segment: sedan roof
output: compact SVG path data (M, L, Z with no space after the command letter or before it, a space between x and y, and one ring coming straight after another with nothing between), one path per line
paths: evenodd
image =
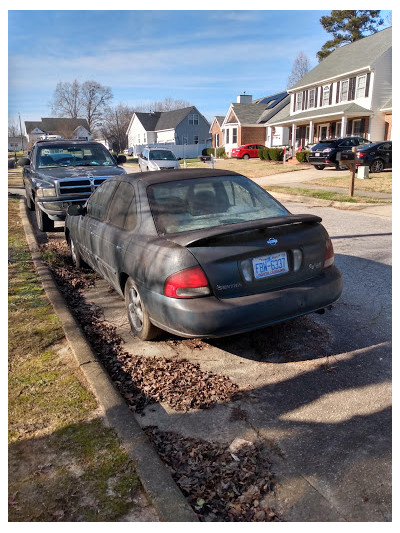
M197 169L166 170L160 171L151 171L140 173L138 178L138 173L128 174L121 177L121 179L128 179L133 181L142 182L147 185L158 183L170 182L174 181L209 177L228 176L237 176L242 175L235 172L226 170L216 169Z

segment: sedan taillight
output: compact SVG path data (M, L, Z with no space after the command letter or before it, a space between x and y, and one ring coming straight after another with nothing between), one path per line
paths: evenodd
M173 298L192 298L204 296L211 294L207 279L201 267L193 267L175 273L167 278L164 285L164 295Z
M329 237L326 241L325 253L324 262L323 268L327 268L333 265L334 263L334 252L332 243L330 238Z
M357 152L357 158L362 158L368 155L367 154L366 152L365 152Z

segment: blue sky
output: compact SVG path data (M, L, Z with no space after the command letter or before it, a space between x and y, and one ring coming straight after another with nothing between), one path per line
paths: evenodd
M257 10L251 11L206 9L201 11L161 10L146 11L126 10L95 11L87 10L58 11L44 10L40 11L12 10L8 11L9 119L14 120L21 114L21 120L38 120L42 117L51 116L49 104L58 82L95 80L111 88L114 96L113 105L121 103L133 106L169 97L188 101L211 121L215 115L224 115L230 105L243 90L257 98L285 90L294 60L300 51L304 52L313 67L317 65L316 53L330 37L319 24L319 18L331 11L285 10Z

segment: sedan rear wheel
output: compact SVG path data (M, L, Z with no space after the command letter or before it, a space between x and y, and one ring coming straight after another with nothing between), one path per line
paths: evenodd
M325 165L314 165L317 170L323 170L325 167Z
M383 171L384 169L384 163L381 159L377 159L373 161L370 167L370 172L373 173L378 173Z
M244 154L243 157L243 159L249 159L250 158L249 154Z
M140 294L135 284L131 278L129 278L125 286L125 300L128 317L133 334L145 341L153 339L160 335L161 331L151 323L150 319L140 295Z
M69 243L71 258L75 266L79 269L83 268L83 267L87 266L82 257L79 251L76 247L73 240L69 238Z

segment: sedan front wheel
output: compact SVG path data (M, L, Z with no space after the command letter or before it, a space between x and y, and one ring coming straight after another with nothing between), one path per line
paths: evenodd
M135 284L131 278L129 278L126 283L124 293L127 312L132 332L136 336L145 341L153 339L160 335L161 331L155 326L151 322L139 292Z

